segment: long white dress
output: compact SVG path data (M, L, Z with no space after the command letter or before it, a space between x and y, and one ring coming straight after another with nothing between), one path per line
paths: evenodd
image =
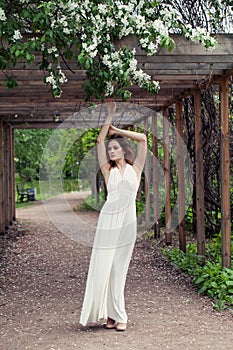
M136 208L135 201L139 183L135 170L131 165L127 164L122 176L117 167L111 168L107 188L108 192L107 199L100 213L93 245L86 286L85 294L80 319L81 325L86 325L88 321L92 322L96 322L100 320L105 320L109 317L118 322L127 323L127 316L125 308L124 292L126 277L136 238L137 223L136 220Z

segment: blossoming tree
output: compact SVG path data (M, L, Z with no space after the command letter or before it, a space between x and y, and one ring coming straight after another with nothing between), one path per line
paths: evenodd
M7 70L23 60L28 65L36 62L38 69L44 71L44 82L50 85L54 97L61 96L63 84L68 81L62 69L62 64L69 65L70 60L77 62L77 67L86 71L86 79L84 87L88 98L94 97L102 99L107 96L116 96L124 100L130 97L130 86L135 85L152 93L157 93L160 84L142 70L137 68L136 50L116 45L121 39L130 35L136 36L139 46L149 55L154 55L159 47L167 48L170 52L175 44L169 33L179 33L188 39L199 43L208 49L216 47L216 41L205 29L198 27L193 27L182 20L180 13L165 1L139 0L105 0L101 1L89 0L65 0L37 1L25 0L0 0L0 35L1 39L0 56L0 67L6 76L6 85L9 89L18 85L14 77L7 76Z

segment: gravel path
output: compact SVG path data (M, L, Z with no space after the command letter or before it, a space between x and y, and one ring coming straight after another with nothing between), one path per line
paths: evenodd
M17 210L18 221L2 241L5 245L1 266L2 272L0 282L1 291L0 308L1 323L0 336L0 350L85 350L137 350L148 349L163 350L167 349L204 350L233 350L232 314L226 312L218 313L213 310L210 300L197 294L188 277L178 271L163 259L154 248L140 238L138 238L129 270L125 293L129 324L126 332L120 333L113 330L107 330L100 324L83 327L78 323L83 297L91 249L89 243L94 231L97 215L93 213L71 213L73 208L80 202L85 194L73 193L65 197L66 203L63 207L60 199L50 201L49 205L45 207L42 203L36 203L27 208ZM52 207L55 215L48 211L48 206ZM77 233L73 223L73 220L78 227ZM64 234L66 226L68 234ZM75 234L70 233L74 228ZM78 217L77 223L74 215ZM16 229L18 233L15 238Z

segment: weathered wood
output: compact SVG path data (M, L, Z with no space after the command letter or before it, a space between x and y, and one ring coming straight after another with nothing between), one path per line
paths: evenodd
M222 245L222 263L223 267L231 268L231 231L230 198L230 166L229 143L229 127L228 116L229 110L228 87L228 78L221 78L220 88L221 110L221 213Z
M196 175L195 179L196 187L196 216L197 228L196 226L197 234L197 251L198 255L205 257L205 232L204 209L204 185L203 154L203 139L202 130L201 107L201 93L199 89L194 90L194 99L195 121L195 163Z
M140 181L140 182L137 194L137 200L140 202L138 203L142 202L142 193L144 189L142 183L142 181ZM143 221L143 217L142 213L139 213L138 218L137 216L137 221L139 225L141 225ZM137 126L136 131L140 133L142 132L142 128L139 126Z
M4 199L5 225L5 229L9 229L8 228L10 224L9 213L9 131L7 123L4 123L3 127L4 131L4 170L3 174L4 182Z
M159 169L158 152L158 148L157 127L157 114L153 114L152 119L152 143L153 163L153 176L152 180L153 184L153 201L154 221L154 238L157 239L160 237L159 216L160 216L159 207Z
M144 169L145 177L145 218L145 222L146 228L148 231L151 227L150 218L150 203L151 205L150 196L150 161L148 156L147 156ZM148 137L148 119L145 119L144 122L144 132L147 137Z
M0 119L0 232L2 235L5 231L5 219L4 196L3 177L4 158L3 155L4 149L3 144L4 146L3 129L3 120Z
M139 63L138 68L142 68L155 79L159 81L161 87L157 95L152 95L135 86L130 88L132 95L131 101L159 111L171 105L175 100L183 98L189 93L188 89L194 89L197 85L205 84L209 84L222 75L232 74L233 70L233 34L226 35L217 35L217 40L219 41L218 48L212 51L207 51L197 43L193 43L178 35L173 35L176 45L175 49L171 52L166 49L159 48L158 52L152 56L147 56L137 44L137 39L131 35L123 39L116 45L120 46L125 45L132 48L136 47L136 57ZM67 62L75 74L62 65L65 74L68 78L68 82L62 86L63 94L60 99L54 99L51 93L50 87L45 85L41 80L43 76L43 72L38 70L37 64L40 54L36 53L36 62L28 67L25 62L21 62L11 69L5 72L0 72L0 116L11 116L11 123L15 123L14 115L28 115L32 119L36 116L45 117L57 113L69 117L68 113L72 113L72 101L75 109L75 103L79 103L85 100L85 96L83 85L86 78L85 71L77 69L77 63L74 61ZM5 73L14 77L18 80L19 88L8 91L3 83L5 80Z
M10 218L11 222L14 221L15 221L16 217L15 198L15 175L14 156L14 130L11 126L9 129L10 133L10 175Z
M179 63L186 64L195 63L193 64L201 63L213 63L211 64L220 63L231 63L232 61L233 51L225 53L224 48L227 47L227 43L225 43L222 51L217 54L216 49L211 52L206 51L204 54L200 52L194 55L186 54L188 55L180 54L175 54L175 60L179 65ZM152 56L147 56L145 53L141 55L138 53L136 56L139 64L148 63L159 63L163 62L167 64L174 63L174 58L175 50L171 53L165 51ZM25 76L29 75L29 70L31 75L34 71L38 71L37 75L44 76L43 72L38 70L38 66L39 56L35 63L31 64L28 70L27 67L27 63L22 61L16 64L11 70L14 74L18 74L19 71L24 72ZM73 61L68 62L69 68L77 74L78 73L81 78L85 79L86 76L85 71L77 68L77 63ZM65 63L61 62L61 69L67 71L67 67ZM69 76L75 75L71 72L68 72Z
M207 52L205 48L196 42L187 41L185 37L178 34L171 35L176 45L172 52L174 56L179 55L188 55L192 56L199 55L213 55L211 56L222 54L226 55L227 53L231 54L233 51L233 43L232 39L233 35L231 34L222 34L216 35L218 42L218 46L215 50ZM116 47L118 48L126 46L132 48L136 48L136 55L146 56L146 54L137 44L137 38L132 35L124 38L119 41L120 42L115 43ZM156 54L157 55L166 56L170 55L169 51L165 48L160 48Z
M171 211L170 190L170 151L169 153L170 145L169 128L169 124L167 119L168 115L168 109L163 110L163 133L164 155L164 168L165 190L165 228L166 244L171 246L172 242L171 221Z
M182 105L182 101L179 99L176 103L176 117L177 139L177 159L178 181L178 203L179 231L179 246L181 251L186 252L186 245L185 222L185 194L184 171L184 149L183 132L183 128Z

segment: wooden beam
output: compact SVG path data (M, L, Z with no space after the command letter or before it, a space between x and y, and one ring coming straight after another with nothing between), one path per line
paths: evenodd
M197 252L199 256L205 257L205 231L204 208L204 178L203 155L203 140L202 129L201 106L201 93L199 89L194 90L194 100L195 122L195 163L196 175L195 179L196 187L196 218L197 226L196 224L197 236Z
M220 84L221 111L221 214L222 220L221 224L222 234L222 263L223 267L231 268L231 235L230 200L230 166L229 143L229 128L228 117L229 109L228 86L228 78L222 78Z
M185 222L185 195L184 172L184 152L183 129L183 121L182 104L182 100L177 100L176 103L176 116L177 138L177 159L178 181L178 203L179 233L179 246L181 251L186 252L186 245Z
M171 211L170 190L170 154L169 150L170 148L169 127L169 123L167 119L168 115L168 110L166 107L163 112L163 133L164 155L164 167L165 189L165 228L166 244L171 246L172 242L171 221Z
M157 239L160 237L159 216L160 216L159 207L159 171L158 150L158 142L157 133L158 135L157 128L157 113L154 113L152 117L152 143L153 163L153 179L152 177L153 185L153 200L154 220L154 238Z

